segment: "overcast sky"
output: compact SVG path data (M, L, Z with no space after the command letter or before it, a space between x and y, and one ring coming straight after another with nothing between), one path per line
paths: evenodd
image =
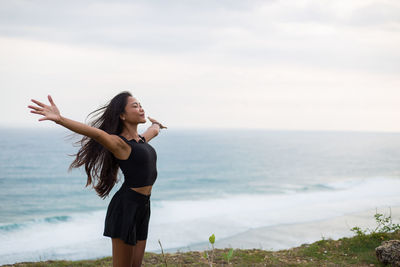
M129 90L140 100L147 114L161 121L172 129L187 128L249 128L314 130L400 131L400 0L344 0L326 1L322 0L264 1L225 0L93 1L13 1L0 1L0 83L1 89L0 126L58 127L49 122L37 122L38 117L30 113L26 107L32 97L45 102L47 94L51 94L63 115L83 122L88 114L123 90Z

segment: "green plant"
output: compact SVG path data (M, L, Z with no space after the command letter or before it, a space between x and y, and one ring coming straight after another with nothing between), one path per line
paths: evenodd
M389 233L394 232L398 230L400 230L400 224L393 224L392 217L391 218L391 213L390 211L390 215L386 217L385 215L376 213L374 216L376 221L378 225L377 226L373 231L372 229L372 233Z
M214 234L213 234L209 237L209 241L212 245L212 246L214 250L215 236Z
M209 242L211 243L212 247L212 253L211 257L207 251L204 252L204 257L207 259L210 266L211 267L212 267L214 256L214 250L215 236L213 233L209 238Z
M356 226L350 229L350 230L356 234L357 236L361 236L365 235L367 230L362 230L360 227Z
M356 226L351 229L350 230L356 234L358 236L363 236L367 234L373 234L380 233L378 234L385 233L391 233L400 230L400 224L394 224L392 220L391 212L391 208L389 216L375 212L377 213L374 216L377 226L373 229L368 228L364 229L359 228L361 227Z
M224 254L224 258L228 261L228 265L230 262L231 257L232 259L233 253L233 248L232 248L227 252L229 253Z

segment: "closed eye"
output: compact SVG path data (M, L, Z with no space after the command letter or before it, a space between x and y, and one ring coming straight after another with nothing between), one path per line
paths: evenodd
M132 106L136 108L137 106L138 108L138 104L134 103ZM140 108L141 107L143 106L139 104Z

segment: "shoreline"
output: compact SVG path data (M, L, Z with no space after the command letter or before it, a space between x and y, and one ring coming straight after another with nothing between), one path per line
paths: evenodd
M388 216L391 209L392 218L394 223L400 223L400 205L393 207L379 207L362 211L347 214L327 219L301 223L285 224L251 229L231 237L219 239L216 235L215 248L222 249L226 248L243 249L258 249L271 251L275 251L294 248L306 244L312 243L322 239L332 239L336 240L340 238L354 236L354 234L350 229L357 226L363 229L376 227L374 216L377 212ZM203 251L211 248L207 242L200 243L178 248L164 249L165 252L171 253L193 251ZM158 253L162 253L159 249L151 252Z
M279 225L251 229L227 238L220 238L216 234L215 249L232 249L250 250L255 249L276 252L280 250L288 250L306 244L310 244L317 241L331 239L335 240L346 237L351 237L355 235L350 229L357 226L363 229L376 227L376 223L374 217L377 209L369 209L364 211L352 213L327 219L309 222ZM204 238L208 241L183 247L164 249L165 253L175 254L177 253L202 252L211 248L207 237ZM391 209L392 218L394 223L400 223L400 205L393 207L378 207L377 212L388 216ZM103 256L97 256L90 258L80 255L83 257L76 257L64 258L67 260L93 260L111 256L107 254ZM161 254L161 249L156 250L146 250L146 253L155 254ZM63 260L60 258L51 259L51 257L38 258L39 262L43 260ZM0 264L15 264L18 262L4 262Z

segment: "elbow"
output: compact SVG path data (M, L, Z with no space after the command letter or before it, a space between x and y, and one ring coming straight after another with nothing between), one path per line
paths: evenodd
M106 139L106 136L104 136L108 134L107 133L101 130L97 129L95 129L97 130L93 133L92 138L93 139L97 141L98 142L102 140L102 139Z

